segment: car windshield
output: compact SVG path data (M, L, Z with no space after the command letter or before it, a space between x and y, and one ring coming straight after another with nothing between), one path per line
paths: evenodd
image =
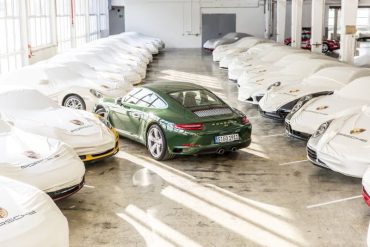
M199 108L217 106L223 106L225 105L217 96L212 93L208 91L203 89L198 89L200 90L191 90L179 91L168 94L183 106L186 108Z

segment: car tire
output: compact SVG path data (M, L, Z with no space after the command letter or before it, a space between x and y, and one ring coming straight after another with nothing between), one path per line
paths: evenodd
M322 46L322 51L323 53L327 53L329 51L329 47L328 44L324 43Z
M74 109L82 110L86 110L86 105L84 101L80 96L76 95L70 95L66 97L63 102L63 106Z
M147 148L152 157L156 160L160 161L173 159L175 156L174 154L170 154L168 150L167 142L163 131L162 130L157 124L152 124L154 125L151 125L147 132Z

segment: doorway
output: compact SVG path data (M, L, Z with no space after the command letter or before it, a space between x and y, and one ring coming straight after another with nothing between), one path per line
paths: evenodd
M207 40L211 39L220 38L228 33L232 32L236 32L236 14L202 14L202 46Z
M118 34L124 32L125 32L125 14L124 7L122 7L112 6L112 7L109 13L109 23L110 35Z

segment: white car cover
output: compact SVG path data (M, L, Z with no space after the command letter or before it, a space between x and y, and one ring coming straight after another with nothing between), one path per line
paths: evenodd
M7 177L26 183L30 184L47 193L54 193L50 196L57 198L62 189L65 194L74 189L79 190L82 186L85 173L85 166L74 150L69 146L55 139L26 132L12 126L0 118L0 175Z
M55 204L48 195L36 188L24 183L0 176L0 247L38 247L42 246L55 247L69 247L69 232L67 220Z
M261 43L256 45L252 47L246 51L241 53L231 61L231 62L228 66L228 76L230 80L236 81L242 73L245 67L249 67L249 61L255 59L257 59L265 54L269 53L273 48L278 47L282 47L281 45L277 43L268 42L266 43ZM299 50L297 49L289 49L292 50Z
M239 89L238 94L238 99L241 101L258 104L258 102L267 91L267 90L272 84L279 83L280 86L285 85L289 85L296 84L300 83L303 79L324 68L329 67L337 66L341 66L341 63L333 60L323 59L305 59L307 60L299 61L280 70L273 71L269 73L265 73L261 75L257 75L252 77L247 81L238 82Z
M339 67L333 67L325 68L306 78L299 84L273 87L263 96L259 103L261 110L267 112L275 112L285 105L296 101L305 96L313 95L320 96L319 93L329 93L339 89L354 80L361 77L370 76L370 69L363 69L350 66L341 66Z
M293 131L299 132L308 135L312 135L318 128L322 124L328 121L357 112L365 105L370 104L369 92L370 88L370 77L360 77L339 90L335 91L333 95L317 97L310 100L299 108L289 114L285 120L288 127Z
M250 48L259 43L262 43L268 41L268 40L261 39L253 37L245 37L234 43L226 45L221 45L216 48L213 52L213 61L217 62L219 61L225 56L229 54L234 53L238 54L248 50Z
M230 33L229 33L220 38L212 39L208 40L204 43L203 48L211 50L214 50L217 46L226 44L230 44L235 42L244 37L252 36L245 33L240 33L232 32Z
M60 140L74 148L79 156L83 155L96 154L102 153L112 149L116 146L116 138L115 133L102 123L95 114L83 111L59 106L44 95L35 90L16 90L1 92L0 88L0 111L4 115L4 119L13 123L15 127L19 128L25 131Z
M82 105L84 104L86 110L91 111L101 97L117 97L123 95L129 89L122 87L116 82L105 80L96 80L87 78L63 65L41 63L22 68L19 70L11 73L5 74L0 77L0 84L14 86L36 89L61 105L77 109L84 109ZM79 105L73 105L74 101L67 101L68 97L72 95L76 95L81 98L83 102Z
M271 52L269 56L265 56L258 60L252 60L249 62L249 66L244 68L244 70L241 75L237 80L238 84L247 83L249 79L258 76L262 76L265 74L270 73L275 71L279 71L291 65L296 63L297 61L301 61L311 59L323 59L334 60L331 58L319 54L309 53L305 50L289 49L284 49L282 50L280 49L273 52Z
M308 158L317 165L328 168L332 170L343 174L349 176L362 178L367 169L370 167L370 149L369 145L370 137L370 108L366 105L360 112L340 117L320 127L319 131L311 137L307 145L308 154Z
M234 59L240 57L238 56L242 56L243 58L243 54L245 54L250 49L254 47L255 46L253 46L248 49L248 50L240 52L241 51L236 51L228 54L222 57L222 58L219 63L219 67L224 69L228 69L229 65L233 62ZM270 43L277 45L276 44L269 40L266 40L263 42ZM259 43L262 44L264 43Z

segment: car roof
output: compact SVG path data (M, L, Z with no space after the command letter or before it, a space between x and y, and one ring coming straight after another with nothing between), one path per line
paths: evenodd
M144 88L146 88L159 93L169 93L179 91L193 90L206 89L203 87L192 83L182 82L178 82L172 81L170 82L157 82L148 84L141 86Z

